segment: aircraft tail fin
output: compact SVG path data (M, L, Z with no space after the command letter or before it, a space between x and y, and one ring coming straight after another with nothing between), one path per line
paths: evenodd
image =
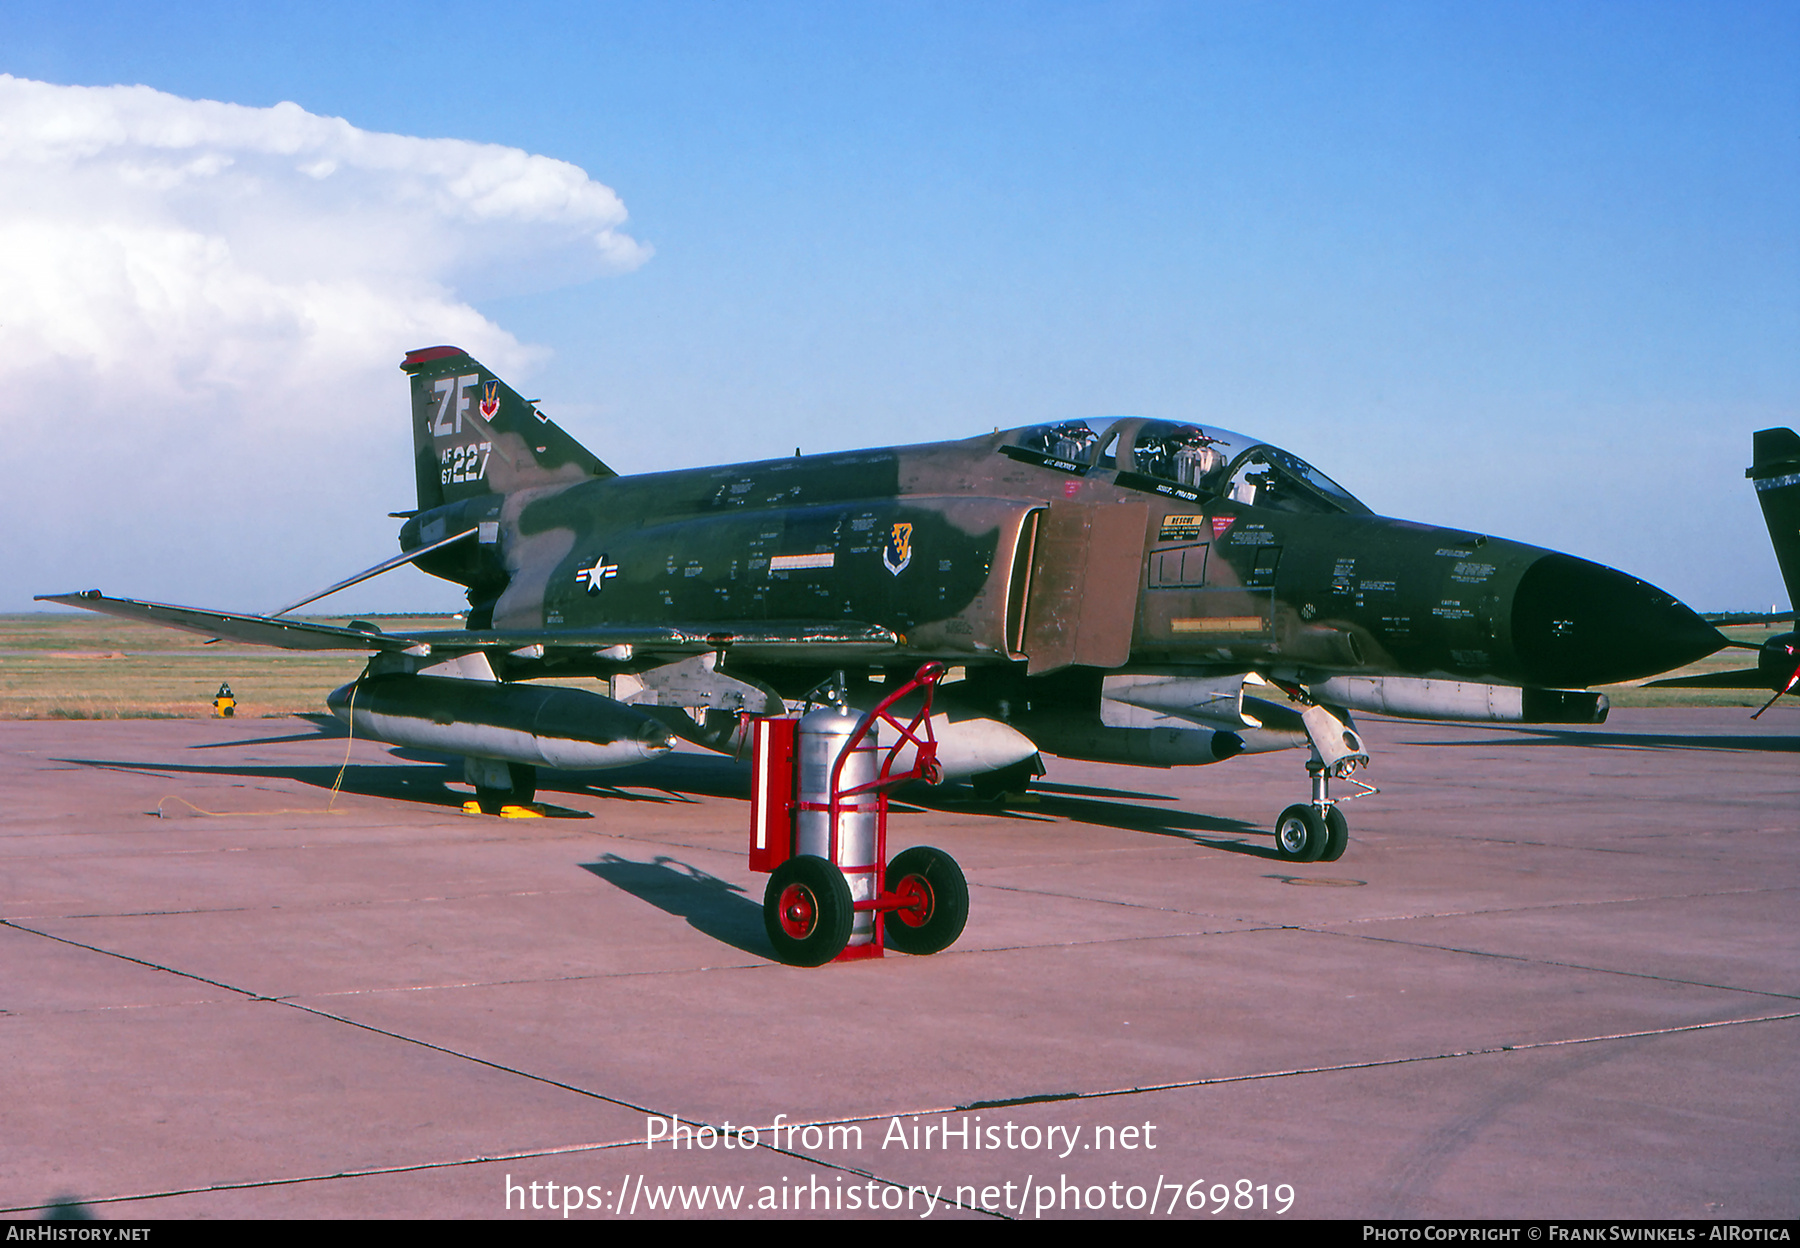
M617 474L521 396L459 347L441 346L410 351L400 367L411 377L412 411L419 511L424 511L480 495Z
M1791 607L1800 606L1800 435L1787 428L1775 428L1755 432L1753 465L1745 474L1753 480L1787 590Z

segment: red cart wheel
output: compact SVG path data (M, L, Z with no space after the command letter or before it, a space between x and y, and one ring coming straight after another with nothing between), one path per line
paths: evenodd
M802 855L785 860L773 873L765 892L764 919L766 933L780 961L793 966L819 966L834 959L848 944L854 918L853 902L847 882L838 867L818 856Z
M900 907L888 912L884 933L886 945L902 952L919 955L935 953L954 943L961 935L967 920L969 898L966 881L956 861L941 850L920 846L907 849L895 857L886 868L885 887L901 901Z

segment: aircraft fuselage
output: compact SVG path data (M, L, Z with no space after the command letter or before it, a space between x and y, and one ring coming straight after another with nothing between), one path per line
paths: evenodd
M1261 670L1311 682L1332 675L1393 675L1540 687L1584 686L1650 675L1717 648L1717 633L1666 593L1608 568L1512 541L1383 517L1289 483L1266 491L1268 506L1119 467L1020 449L1018 431L960 441L557 484L468 499L412 518L401 537L408 550L485 519L498 522L494 542L465 544L419 560L426 570L472 587L472 628L577 630L624 623L845 620L885 626L904 639L893 661L929 657L964 663L1022 662L1033 677L1076 666L1116 671Z

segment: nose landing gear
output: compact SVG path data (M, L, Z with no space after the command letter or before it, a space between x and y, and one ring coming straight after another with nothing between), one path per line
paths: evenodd
M1336 861L1343 856L1348 844L1347 820L1330 794L1330 780L1335 777L1356 785L1362 792L1351 796L1360 796L1379 791L1353 778L1353 772L1371 761L1359 736L1348 722L1348 713L1340 714L1314 702L1301 711L1312 754L1306 765L1312 788L1311 802L1293 804L1282 811L1275 824L1275 847L1282 859L1295 862ZM1303 701L1304 693L1289 688L1290 697Z

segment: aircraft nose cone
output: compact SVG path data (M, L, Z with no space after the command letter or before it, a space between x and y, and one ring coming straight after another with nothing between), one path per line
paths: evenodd
M1561 554L1547 554L1527 568L1515 592L1512 613L1513 646L1529 683L1555 687L1589 686L1634 679L1667 671L1710 654L1726 644L1725 637L1682 603L1653 586L1614 569Z

